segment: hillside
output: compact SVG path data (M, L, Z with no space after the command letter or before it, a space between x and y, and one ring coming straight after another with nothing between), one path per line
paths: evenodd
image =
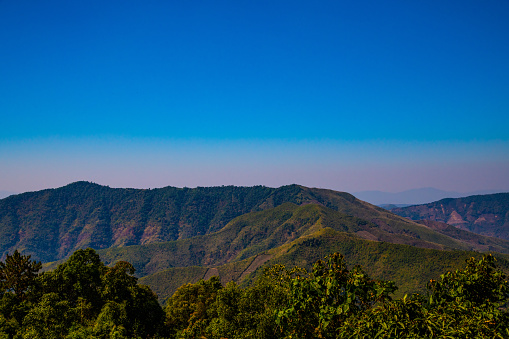
M315 261L330 253L339 252L343 254L351 266L361 265L371 277L378 279L394 280L399 287L396 296L418 292L424 292L423 288L431 278L436 279L441 273L454 270L464 266L465 260L471 257L478 258L482 255L478 252L464 251L447 251L421 248L412 246L373 241L362 239L355 235L326 228L295 240L287 244L240 261L232 262L212 268L206 268L197 266L168 268L146 276L140 279L140 283L147 285L158 294L160 302L164 302L179 287L186 283L196 282L200 279L206 279L213 275L219 276L223 285L232 280L242 285L249 285L263 272L263 268L276 264L283 264L289 268L296 266L310 268ZM505 271L509 271L509 263L506 256L498 255L498 263Z
M182 284L217 275L225 282L231 280L248 285L268 264L283 263L288 266L306 266L331 252L338 251L344 254L351 264L363 264L374 277L396 280L404 292L412 291L436 273L462 265L465 257L478 255L474 251L493 251L509 254L509 241L481 236L440 223L417 223L360 200L347 193L292 185L278 188L257 187L163 188L154 190L114 189L90 183L79 182L57 189L16 195L0 201L1 245L3 254L16 248L46 263L44 268L49 271L76 249L87 247L95 248L106 265L113 265L121 259L132 263L139 278L160 294L161 302Z
M463 198L451 199L444 199L428 204L391 209L391 212L413 220L428 220L446 223L462 230L492 237L496 237L509 240L509 193L497 193L499 194L481 195L477 195Z
M87 182L78 182L59 188L27 193L16 195L0 200L0 252L4 257L6 252L13 252L15 248L32 255L35 259L47 262L65 258L78 249L89 247L96 249L142 244L190 238L219 230L235 217L249 212L273 207L287 201L300 203L298 195L301 189L298 185L288 186L277 189L260 186L250 187L215 187L194 189L169 187L151 190L139 189L115 189Z
M328 190L312 189L296 185L271 188L261 186L249 187L199 187L194 189L169 187L151 190L111 188L87 182L77 182L60 188L20 194L0 200L0 254L4 255L18 249L38 260L49 262L65 258L78 249L90 247L100 249L139 245L186 239L219 231L234 218L250 212L267 210L288 202L298 205L314 203L374 223L383 229L389 227L397 233L411 232L415 225L386 211L356 199L350 194Z
M134 251L132 246L148 245L142 252L152 253L154 248L181 247L202 248L201 242L209 244L237 244L235 249L227 252L220 245L217 249L203 248L204 256L196 255L197 250L191 250L195 262L165 264L157 267L176 267L194 265L219 265L235 258L237 251L245 251L244 258L263 250L278 246L285 242L293 240L305 233L313 224L310 220L320 220L321 226L316 226L314 230L324 227L355 233L362 238L439 249L453 248L483 250L471 242L465 242L410 221L383 209L359 200L347 193L305 187L294 185L272 188L260 186L250 187L214 187L193 189L168 187L152 190L111 188L87 182L77 182L64 187L16 195L0 200L0 250L3 255L18 249L38 260L49 262L65 258L74 251L81 248L107 249L111 252ZM307 221L299 221L299 226L290 223L303 211L308 211ZM318 206L296 212L296 207L308 205ZM507 244L497 244L497 251L504 252ZM288 229L266 228L271 223ZM253 234L251 241L245 242L246 234ZM136 255L136 260L140 261L143 255ZM282 209L273 209L285 205Z
M321 205L311 204L299 206L292 203L286 203L273 209L245 214L236 218L221 230L211 234L175 241L105 249L98 252L105 263L110 265L119 260L124 260L132 263L141 277L171 267L202 266L213 267L243 260L284 245L318 231L327 228L354 235L359 239L373 240L381 242L410 245L423 248L430 248L440 250L450 249L467 250L496 250L502 253L509 253L509 242L499 239L483 238L484 243L460 241L421 225L408 222L402 226L397 223L392 227L386 224L383 228L371 222L330 209ZM465 232L472 235L472 239L479 239L478 235Z
M375 277L397 281L401 294L419 291L416 286L425 286L425 282L442 272L462 266L466 258L481 255L477 252L470 252L465 250L497 251L508 253L508 241L479 236L465 231L460 231L458 236L466 241L460 242L445 234L438 234L426 227L416 226L413 237L407 232L398 234L396 229L381 229L373 223L315 204L298 206L289 202L270 210L250 213L236 218L219 232L190 239L165 243L107 249L99 251L102 260L110 264L122 259L132 262L138 271L142 283L149 285L163 301L183 284L216 275L220 276L222 282L235 281L248 284L265 267L277 263L282 263L290 267L296 265L307 266L329 253L339 251L353 264L361 264ZM429 236L436 240L463 250L443 251L450 247L420 240ZM366 238L373 238L386 241L371 241Z

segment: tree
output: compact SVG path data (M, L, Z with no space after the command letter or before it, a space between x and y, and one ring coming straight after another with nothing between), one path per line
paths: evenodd
M323 260L317 261L309 275L297 275L289 280L289 298L288 303L279 309L276 320L284 335L289 338L308 338L312 337L327 338L336 338L339 330L347 318L355 316L376 305L391 300L389 295L396 290L395 284L390 281L373 280L358 266L348 271L343 255L334 252Z
M104 323L104 316L113 310L122 310L122 317L125 317L126 321L115 326L122 325L122 329L131 336L136 335L142 337L153 336L162 326L164 317L164 313L158 302L157 297L147 286L137 284L137 278L133 276L135 272L134 267L129 262L123 261L119 261L112 267L107 269L105 273L102 277L103 285L102 295L107 304L102 310L98 318ZM120 326L116 329L120 331Z
M55 270L36 275L41 265L30 261L30 256L21 256L17 251L2 264L0 274L3 293L0 297L0 338L66 338L70 339L93 338L155 338L163 328L164 313L157 300L157 296L146 286L137 284L137 278L133 276L134 268L129 262L119 261L111 268L106 267L93 249L77 250L66 262L60 264Z
M278 334L275 321L274 312L279 306L287 300L287 292L265 274L253 285L242 290L235 282L229 282L223 289L219 290L216 298L217 306L217 318L213 319L207 329L207 335L204 337L216 339L224 338L235 339L246 339L250 338L263 339L277 338Z
M14 293L19 300L26 300L26 293L34 286L35 280L42 265L40 262L31 261L31 256L21 255L16 249L12 256L7 253L5 263L0 261L0 281L2 289L2 292L9 291Z
M339 333L338 338L373 338L377 337L406 338L509 338L509 320L507 312L502 306L507 302L509 286L504 273L495 266L495 258L491 255L485 255L482 259L478 260L471 258L467 260L466 268L443 274L436 280L431 280L428 284L428 295L424 296L416 294L381 305L347 320Z
M61 264L53 271L41 274L40 279L42 291L43 294L53 292L69 302L71 307L77 307L85 303L90 305L92 309L91 317L95 317L99 313L104 303L101 295L103 286L102 277L107 270L106 266L102 263L98 254L92 249L89 248L84 250L78 250L72 254L70 258L65 262Z
M65 336L76 319L74 312L72 312L68 301L62 299L55 293L49 293L44 295L39 303L32 308L23 321L23 328L25 329L25 333L23 333L23 338L40 339L46 338L53 339L64 338Z
M126 261L119 261L112 267L107 269L105 273L102 277L103 285L103 298L110 301L120 302L123 300L131 300L132 289L137 285L137 278L133 276L135 272L134 266Z
M218 292L222 287L218 277L214 276L207 280L201 280L194 284L187 284L180 287L167 301L165 310L166 316L165 324L172 332L177 333L182 337L187 338L192 338L199 337L203 334L211 319L217 318L216 303L216 296Z

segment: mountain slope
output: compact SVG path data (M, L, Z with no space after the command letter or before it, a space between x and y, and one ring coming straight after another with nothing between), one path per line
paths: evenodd
M153 248L177 248L183 253L191 253L196 257L187 263L158 264L153 267L163 268L194 265L218 265L224 263L238 255L237 251L245 251L244 258L256 252L280 245L282 240L289 241L297 238L315 224L299 221L307 226L301 228L289 223L277 223L285 218L277 213L295 213L275 210L264 216L255 213L270 210L286 204L292 204L296 207L310 205L324 207L319 211L314 208L322 225L314 227L331 227L338 230L353 232L367 239L441 249L445 248L470 249L475 247L430 229L360 200L347 193L292 185L278 188L256 187L215 187L190 189L169 187L151 190L129 189L116 189L85 182L78 182L60 188L16 195L0 200L0 250L3 255L18 249L38 260L48 262L64 258L77 249L89 247L96 249L111 249L112 256L118 248L126 248L127 253L133 252L132 245L154 245L141 252L153 253ZM261 223L255 219L260 217L264 224L276 223L281 228L270 236L260 226L256 230L248 228ZM227 257L223 244L214 249L199 244L203 241L211 243L228 243L235 256ZM247 240L252 232L254 240L248 242L243 238L236 238L242 233ZM196 256L197 248L203 248L205 255ZM145 256L126 255L139 261ZM228 227L224 227L236 218L240 218ZM210 238L199 238L212 234L217 234ZM172 251L157 249L157 253Z
M51 261L67 257L77 249L89 247L96 249L183 239L216 231L220 229L235 217L251 211L274 207L289 200L301 190L297 185L288 186L277 189L260 186L250 187L239 187L181 188L167 187L153 190L133 189L115 189L86 182L78 182L59 188L21 194L0 200L0 253L4 254L19 249L41 261Z
M456 227L460 229L487 236L500 238L509 240L509 193L500 193L496 194L471 196L466 198L446 199L423 205L392 209L391 212L414 220L428 220L442 222Z
M130 261L137 270L137 276L159 292L163 298L185 283L219 274L224 283L229 280L247 283L264 267L275 263L308 266L321 257L335 251L343 253L351 263L363 264L374 277L396 280L406 291L422 284L433 273L461 265L465 256L478 255L467 250L509 252L509 242L454 229L444 224L420 224L360 200L347 193L292 185L278 188L256 187L222 187L183 189L169 187L155 190L114 189L94 184L79 182L57 189L17 195L0 201L0 242L3 252L17 248L39 260L48 261L58 259L63 260L69 252L82 247L95 247L105 264L111 265L120 260ZM58 262L45 264L45 269L52 269Z
M262 254L216 267L214 273L219 276L223 284L232 281L242 284L249 284L262 272L263 268L276 264L284 264L288 269L297 265L310 269L314 262L333 252L341 252L349 265L361 265L372 278L392 280L396 282L399 288L396 295L401 296L407 293L420 292L430 279L435 279L444 272L453 270L463 266L466 259L472 257L480 257L481 253L466 251L447 251L421 248L412 246L365 240L352 234L325 228L297 239L286 244L267 251ZM208 276L211 269L193 266L189 267L168 268L146 276L140 279L140 283L149 285L153 291L157 293L161 302L165 301L177 288L186 283L193 283ZM503 256L499 256L499 264L506 272L509 268L509 263Z
M407 221L392 227L388 223L383 228L371 222L330 209L321 205L311 204L298 206L292 203L286 203L275 208L264 211L250 213L237 217L221 230L211 234L175 241L105 249L98 252L105 263L110 265L119 260L131 261L137 271L137 275L141 277L172 267L200 266L215 267L229 263L236 262L258 255L287 244L326 228L350 234L358 239L364 239L390 243L411 245L417 247L441 250L451 249L464 250L497 250L503 253L509 253L509 241L484 237L481 241L475 241L479 236L465 231L463 237L471 234L470 242L460 241L446 234L442 234L426 226Z

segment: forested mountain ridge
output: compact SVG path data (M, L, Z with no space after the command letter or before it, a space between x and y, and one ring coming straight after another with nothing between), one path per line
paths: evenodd
M425 220L436 221L449 224L463 230L487 236L500 238L509 240L509 193L496 193L498 194L478 195L462 198L440 200L432 203L420 205L392 209L391 212L414 220Z
M170 187L150 190L144 189L117 189L86 182L76 182L60 188L20 194L0 200L0 253L12 252L16 248L30 254L37 260L51 261L67 257L77 249L89 247L97 249L182 239L217 231L238 215L275 206L283 202L281 196L286 198L301 189L297 186L288 186L278 190L262 186L248 187L236 187L232 186L190 189ZM298 196L294 200L298 202Z
M230 281L243 282L250 281L268 265L280 263L305 266L332 252L340 251L353 263L366 265L370 273L377 277L393 279L402 287L401 292L414 291L415 286L423 284L433 273L458 266L464 258L478 255L473 251L492 251L509 254L509 241L485 237L443 225L420 224L360 200L347 193L294 185L272 188L260 186L250 187L199 187L194 189L168 187L150 190L142 189L115 189L87 182L78 182L60 188L22 194L0 200L0 241L2 253L11 253L16 249L46 263L45 269L50 271L77 249L90 247L95 248L106 265L111 266L120 261L132 262L138 277L159 293L160 301L164 300L183 284L218 275L223 283ZM431 260L423 265L419 260L427 257Z
M256 222L256 212L266 212L264 224L279 220L271 210L284 204L293 204L294 208L309 204L323 207L319 211L324 226L347 232L353 232L362 238L438 249L451 248L484 250L479 247L440 233L362 201L347 193L292 185L275 188L261 186L247 187L224 186L218 187L139 189L111 188L88 182L76 182L60 188L20 194L0 200L0 252L3 256L17 249L31 255L34 259L49 262L65 258L79 248L109 249L122 248L127 246L157 244L199 237L179 244L196 244L195 249L201 246L199 242L222 243L222 236L235 229L233 239L241 234L253 233L267 245L270 235L260 232L260 227L251 229ZM496 243L490 250L505 252L509 250L509 243ZM273 247L294 239L299 233L274 243ZM200 264L211 265L223 264L227 261L214 262L210 260ZM214 242L209 236L216 233ZM282 218L280 227L287 221ZM165 267L186 266L177 264ZM271 247L264 244L266 250Z

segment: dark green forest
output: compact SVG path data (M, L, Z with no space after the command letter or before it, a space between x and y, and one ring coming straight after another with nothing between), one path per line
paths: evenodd
M489 254L479 258L468 258L463 268L447 272L431 280L423 287L424 293L393 297L398 288L393 281L372 278L359 266L348 266L342 254L334 253L316 262L309 271L302 267L288 268L281 264L271 265L250 285L244 288L233 282L223 285L217 277L183 285L166 301L164 308L158 303L156 295L146 286L139 284L132 265L124 260L107 267L92 248L74 252L69 259L52 271L40 272L42 264L16 251L0 263L0 338L268 338L507 338L509 334L509 319L506 307L509 295L509 286L504 273L498 268L496 258Z

